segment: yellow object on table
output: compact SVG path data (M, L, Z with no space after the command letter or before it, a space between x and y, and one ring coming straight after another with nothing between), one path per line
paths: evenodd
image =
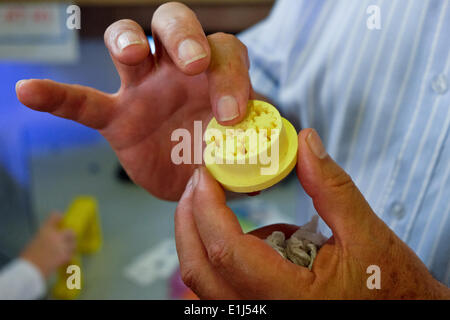
M222 184L225 189L235 192L244 193L250 193L262 190L270 187L277 183L287 176L295 166L297 161L298 141L296 130L289 121L281 117L277 109L269 103L252 99L248 104L246 117L239 124L232 126L221 126L214 117L208 125L204 135L206 143L204 155L205 165L214 178Z
M76 239L76 251L70 262L66 265L59 268L57 276L57 280L52 291L54 298L61 299L74 299L81 293L82 284L80 288L70 288L68 282L70 275L68 272L68 266L77 266L81 269L81 254L91 254L96 252L101 248L102 242L102 237L99 220L97 202L94 197L85 196L81 196L74 199L63 218L61 227L64 229L70 229L75 233Z

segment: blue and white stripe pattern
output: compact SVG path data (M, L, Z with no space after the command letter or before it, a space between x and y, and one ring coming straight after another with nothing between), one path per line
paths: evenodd
M437 279L450 287L450 89L450 0L279 0L267 19L240 35L240 39L248 46L251 63L251 78L255 90L269 97L285 115L304 128L313 127L319 132L330 154L352 177L375 211L419 256ZM299 223L306 222L315 211L305 193L299 196ZM380 7L381 28L370 30L366 23L371 14L366 11L371 4Z

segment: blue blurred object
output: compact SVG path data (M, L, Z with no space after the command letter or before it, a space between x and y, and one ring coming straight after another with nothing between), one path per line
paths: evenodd
M120 85L120 81L102 40L83 40L80 44L80 59L76 64L62 65L8 62L2 61L0 63L0 163L19 184L26 187L29 183L29 175L27 165L27 158L30 152L38 152L42 149L52 149L99 142L103 139L96 131L82 126L67 120L31 110L25 107L17 100L15 92L15 84L18 80L34 78L48 78L59 82L87 85L108 92L115 92Z

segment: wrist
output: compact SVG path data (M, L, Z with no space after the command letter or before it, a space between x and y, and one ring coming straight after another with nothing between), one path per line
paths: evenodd
M50 277L51 271L45 266L46 265L41 263L39 259L35 257L31 254L25 252L20 255L20 259L24 260L29 263L36 268L36 269L41 275L44 279L48 279L49 275Z

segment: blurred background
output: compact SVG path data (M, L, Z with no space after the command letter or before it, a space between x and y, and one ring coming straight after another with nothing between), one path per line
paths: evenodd
M117 158L103 138L95 131L66 120L30 110L21 105L15 96L15 85L18 80L32 78L47 78L62 82L86 85L111 93L119 89L119 79L103 42L103 32L113 21L128 18L138 21L148 34L153 11L164 1L146 0L122 1L118 0L86 1L72 2L18 2L0 2L0 268L16 257L52 210L64 212L75 197L82 195L94 197L98 203L103 242L101 251L82 258L83 286L79 299L176 299L193 297L179 279L178 266L173 237L173 215L176 204L158 200L130 182L120 167ZM269 14L273 0L193 0L184 2L194 9L207 34L222 31L235 34L255 24ZM293 179L287 180L255 197L249 197L229 202L246 230L271 223L280 222L293 223L295 216L295 195L299 186ZM81 8L81 30L69 30L65 22L69 15L66 10L73 3Z

